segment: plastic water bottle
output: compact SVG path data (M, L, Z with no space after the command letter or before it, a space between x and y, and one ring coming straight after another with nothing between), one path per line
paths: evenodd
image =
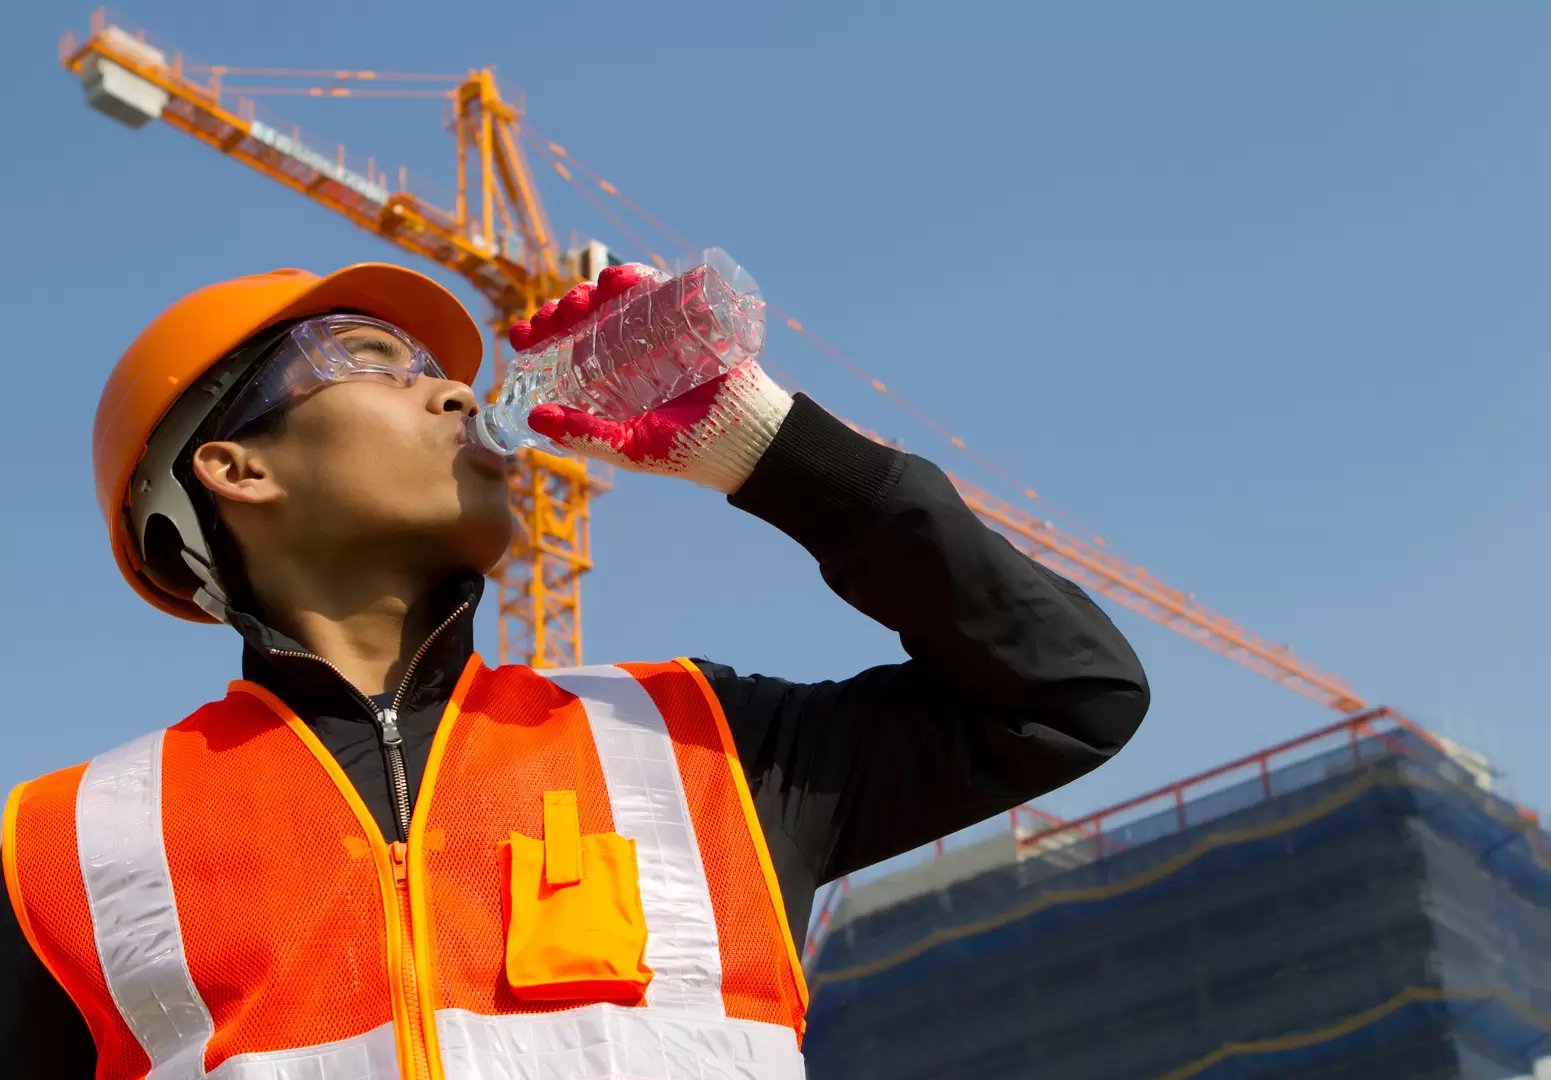
M529 428L525 419L534 407L552 402L567 405L606 419L624 421L663 404L759 354L765 341L765 305L752 278L720 249L710 249L680 261L671 272L660 272L610 301L568 333L518 354L508 369L496 399L470 421L471 434L485 447L508 456L525 447L564 453L558 446Z

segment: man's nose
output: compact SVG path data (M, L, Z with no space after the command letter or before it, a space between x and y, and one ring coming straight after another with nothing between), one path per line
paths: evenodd
M430 400L429 405L432 411L440 413L459 412L469 416L476 414L479 409L478 400L471 388L465 384L445 379L435 380L438 385Z

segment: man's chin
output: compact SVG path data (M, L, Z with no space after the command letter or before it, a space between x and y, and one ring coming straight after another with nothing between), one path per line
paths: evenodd
M481 512L466 512L461 518L452 544L460 556L459 560L467 569L488 574L506 557L514 530L510 512L504 500L494 511L481 508Z

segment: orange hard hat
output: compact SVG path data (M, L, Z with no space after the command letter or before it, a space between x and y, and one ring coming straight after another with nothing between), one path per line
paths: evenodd
M154 430L186 390L252 336L278 322L336 311L358 312L394 324L419 340L437 359L450 378L471 384L481 364L482 336L479 327L460 302L442 286L422 274L389 264L369 263L350 266L324 277L299 269L283 269L213 284L187 295L159 314L128 348L110 374L99 401L93 432L93 460L97 498L121 573L143 598L165 612L198 622L216 621L191 599L171 594L144 573L142 553L124 518L130 484Z

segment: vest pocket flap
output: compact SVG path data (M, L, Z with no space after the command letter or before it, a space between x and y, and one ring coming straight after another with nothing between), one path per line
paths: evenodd
M544 793L544 880L550 887L577 884L581 879L580 827L575 791L553 791Z
M573 849L562 841L552 855L548 835L543 842L513 832L510 837L510 871L507 882L509 918L505 946L505 973L510 988L520 999L545 1001L583 999L640 1002L654 973L643 963L647 933L639 890L635 843L615 833L578 835ZM546 794L546 834L551 823L549 802ZM554 880L555 871L566 880ZM574 867L564 865L572 857Z

